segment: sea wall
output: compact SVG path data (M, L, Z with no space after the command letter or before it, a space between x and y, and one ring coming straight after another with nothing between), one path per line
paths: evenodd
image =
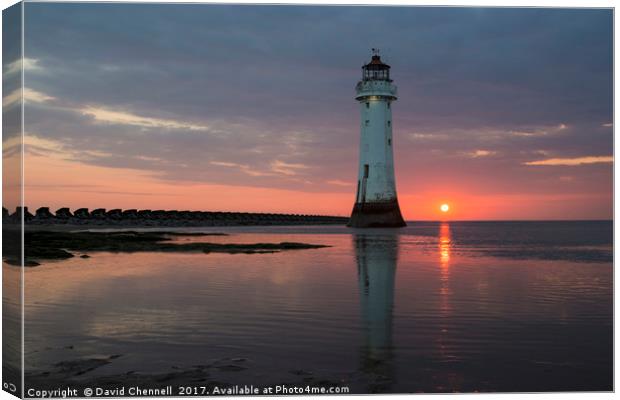
M174 227L197 226L224 226L247 225L311 225L344 224L348 223L348 217L290 214L252 213L196 211L162 210L144 210L130 209L126 210L116 209L107 210L102 208L94 209L90 212L88 208L76 208L73 212L68 208L61 208L52 213L48 207L40 207L34 214L29 211L27 207L18 207L12 215L4 206L2 212L3 223L14 224L19 224L23 215L25 223L31 225L90 225L147 226L163 226Z

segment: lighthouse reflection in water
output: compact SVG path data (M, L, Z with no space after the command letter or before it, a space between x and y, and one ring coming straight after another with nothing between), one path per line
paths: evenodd
M365 345L361 353L361 371L370 375L370 391L383 391L388 388L392 382L394 373L392 363L392 326L395 276L398 257L398 248L399 236L393 233L382 235L370 235L362 234L354 236L354 241L358 272L361 311L365 337Z
M399 251L399 236L395 231L382 234L358 234L353 236L357 265L361 312L364 331L364 346L361 352L360 369L368 378L369 392L380 392L388 390L394 383L395 375L393 360L395 352L392 337L395 282ZM450 255L451 243L450 226L446 221L439 224L438 247L441 286L439 295L441 317L447 317L451 314L449 300L450 294ZM450 358L444 351L443 340L440 334L438 341L440 355Z

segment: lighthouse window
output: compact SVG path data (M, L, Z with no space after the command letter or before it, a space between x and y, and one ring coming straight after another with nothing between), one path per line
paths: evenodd
M369 126L369 120L365 120L365 126Z
M391 121L387 121L388 128L389 127L391 127Z
M366 164L364 166L364 178L368 178L369 174L369 166L370 165Z
M391 138L388 138L388 144L390 147L392 142Z
M387 104L387 108L390 109L391 107L391 103L388 102Z
M367 102L365 103L366 105L367 110L369 108L369 104L371 103Z

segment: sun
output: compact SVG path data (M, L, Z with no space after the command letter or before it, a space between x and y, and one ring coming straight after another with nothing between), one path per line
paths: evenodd
M440 206L440 210L444 213L448 212L450 208L448 204L443 204Z

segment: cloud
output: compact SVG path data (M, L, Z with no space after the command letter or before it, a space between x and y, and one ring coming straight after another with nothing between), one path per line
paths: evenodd
M420 144L436 142L450 142L441 145L445 146L462 146L456 142L465 142L469 144L472 142L493 142L504 143L511 140L513 141L517 140L521 143L527 139L533 140L546 138L550 139L560 139L565 138L570 135L574 127L563 123L557 124L547 124L545 123L537 124L533 122L522 125L504 126L500 125L496 126L490 125L486 125L486 122L481 121L479 126L475 127L444 127L438 125L437 131L430 130L414 132L405 135L412 141ZM482 153L477 156L491 155Z
M293 176L298 174L298 170L302 169L306 169L309 167L303 164L293 163L289 163L283 162L279 160L274 160L271 164L271 170L278 173L289 176Z
M167 161L159 157L155 157L140 155L136 156L134 156L134 158L139 160L146 161L159 162L163 162Z
M23 96L24 94L24 100L27 101L31 101L39 103L48 101L53 100L55 100L55 97L46 94L26 87L25 86Z
M544 160L525 162L524 165L537 166L573 166L589 164L604 163L613 163L613 156L586 156L588 157L566 158L553 158Z
M231 162L213 161L211 161L210 164L218 166L231 167L248 168L248 166Z
M39 134L35 134L31 132L24 132L23 141L24 153L38 156L42 156L54 159L63 160L86 161L90 159L110 157L114 157L113 153L95 150L73 149L67 146L63 142L47 139ZM14 146L17 147L23 142L21 137L3 143L4 147L9 148Z
M567 125L563 123L554 126L534 129L532 130L511 130L510 133L511 135L521 137L532 137L545 136L553 134L559 133L568 129Z
M98 122L109 124L115 124L137 126L145 128L183 129L189 130L208 131L209 127L202 125L193 124L177 120L146 117L141 116L125 112L112 110L105 108L88 106L79 110L83 115L87 115L93 117Z
M248 175L256 177L267 176L274 176L275 174L268 172L266 172L249 168L242 168L242 172L243 172Z
M233 168L238 168L242 172L247 175L256 177L263 176L272 176L276 174L270 172L266 172L255 169L246 164L241 164L232 162L216 161L211 161L210 164L212 165Z
M491 156L497 154L497 152L488 150L475 150L474 152L468 153L469 156L473 158L477 158Z
M20 58L8 64L7 65L4 72L7 75L11 75L17 73L21 71L23 65L23 69L26 71L42 71L43 69L39 64L39 60L31 58L23 58L23 64L22 63L22 59Z
M11 144L5 143L6 148L7 147L15 146L17 149L22 143L24 153L56 159L65 159L71 157L71 152L66 150L62 144L62 143L52 140L50 140L30 132L24 132L23 139L22 137L11 140Z
M8 95L3 97L3 101L2 102L3 108L6 108L11 106L20 102L22 97L22 92L20 89L16 89Z
M344 186L348 187L353 186L353 183L340 180L329 180L325 182L327 183L327 184L339 186Z
M279 160L275 160L270 163L270 171L263 171L253 168L246 164L241 164L233 162L221 161L211 161L210 164L213 165L232 168L237 168L247 175L254 176L274 176L278 174L289 176L294 176L298 174L298 170L310 168L304 164L292 163L287 163Z
M449 138L449 135L444 134L440 133L411 133L409 136L410 139L415 140L445 140Z
M46 94L26 87L23 91L23 95L24 101L28 102L29 101L37 103L41 103L55 99L55 97L50 96ZM6 108L20 103L22 96L22 92L20 89L16 89L8 95L4 97L2 102L2 106Z

